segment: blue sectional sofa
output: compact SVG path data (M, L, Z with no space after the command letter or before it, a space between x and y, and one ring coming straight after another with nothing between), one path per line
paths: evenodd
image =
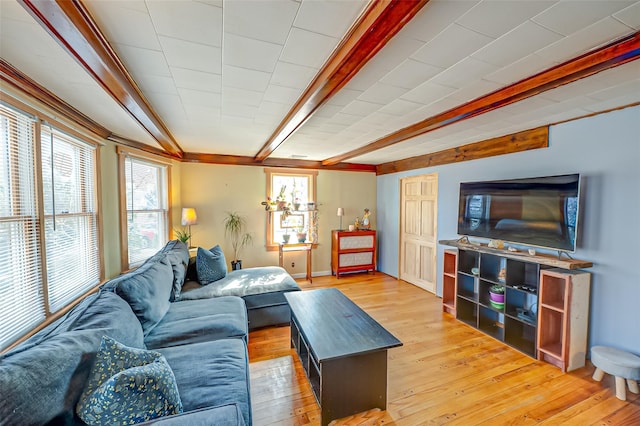
M140 349L161 354L173 373L183 413L148 420L148 424L171 425L252 425L247 346L249 326L246 303L241 296L259 298L261 285L265 301L273 301L279 291L297 291L286 279L287 285L282 288L265 285L257 270L249 273L255 280L253 286L245 282L238 294L206 294L193 286L194 300L182 300L182 286L185 279L189 260L188 247L176 240L169 243L137 269L106 282L98 292L87 297L61 318L0 357L0 425L85 424L76 411L88 382L94 375L93 367L105 336L134 351ZM257 314L263 326L278 324L288 315L276 302L278 314L274 316ZM243 279L242 274L228 273L236 283ZM259 306L264 311L270 312L269 306ZM266 267L265 275L275 272Z

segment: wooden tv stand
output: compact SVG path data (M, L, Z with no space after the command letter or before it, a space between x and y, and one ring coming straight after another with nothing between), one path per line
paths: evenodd
M591 262L542 254L530 255L526 252L515 252L453 240L441 240L441 244L456 247L458 250L446 250L444 256L443 281L443 310L455 315L457 319L530 356L554 364L566 372L584 366L587 347L587 333L589 312L590 274L578 269L592 267ZM497 284L505 287L505 302L501 309L490 303L489 288Z

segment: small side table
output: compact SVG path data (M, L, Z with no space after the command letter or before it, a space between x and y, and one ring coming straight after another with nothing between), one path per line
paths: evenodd
M306 279L312 284L312 261L311 252L313 245L312 243L293 243L291 244L279 244L279 266L284 267L284 252L301 251L307 251L306 270Z

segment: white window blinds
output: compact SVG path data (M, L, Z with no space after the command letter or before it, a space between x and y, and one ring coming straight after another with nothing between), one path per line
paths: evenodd
M94 146L38 122L34 117L0 103L0 350L8 346L95 286L100 280L100 259L96 194L96 154Z
M100 278L100 271L95 184L95 148L67 135L47 127L43 126L41 132L42 181L44 202L46 254L48 285L48 298L51 313L57 311L97 284Z
M0 349L5 347L45 319L45 312L41 263L40 229L38 217L37 194L35 179L36 162L35 127L33 118L17 112L0 104L0 305Z
M168 203L167 166L133 157L126 156L124 161L125 167L126 216L127 224L128 259L129 267L136 266L159 250L167 242L168 228Z

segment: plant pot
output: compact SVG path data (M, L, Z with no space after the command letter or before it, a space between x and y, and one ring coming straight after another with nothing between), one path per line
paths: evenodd
M277 206L277 210L284 210L287 206L287 202L285 201L278 201Z
M300 232L296 234L298 242L300 243L304 243L306 241L307 233L305 232L300 233Z
M239 260L235 261L231 261L232 270L241 270L242 268L242 260Z
M494 293L490 291L489 290L490 300L497 303L504 303L504 293L500 294L498 293Z
M283 242L284 244L288 244L290 239L290 235L285 235L287 234L283 235Z
M293 206L295 211L298 211L300 207L300 203L294 203Z

